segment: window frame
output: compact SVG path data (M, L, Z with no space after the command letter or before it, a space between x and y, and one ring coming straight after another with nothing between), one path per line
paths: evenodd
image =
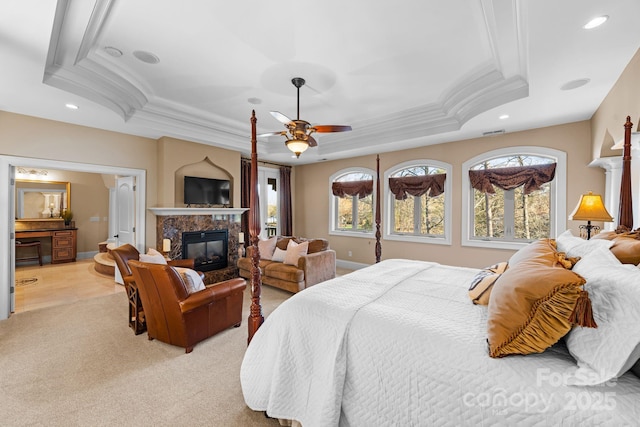
M566 152L550 148L537 146L513 146L484 152L464 162L462 166L462 209L461 232L461 245L465 246L517 250L529 244L528 241L517 242L511 241L502 241L498 239L482 239L473 237L474 224L473 220L474 216L473 210L473 190L469 178L469 169L485 160L516 155L526 155L550 158L556 161L556 170L554 179L550 183L550 238L557 236L561 230L566 230L566 192L567 158Z
M374 238L376 229L375 226L376 187L377 189L376 171L365 167L349 167L336 172L329 177L328 193L329 197L329 235L347 236L351 237L368 238ZM352 173L370 174L373 181L373 186L372 199L373 203L372 216L372 221L373 227L371 231L363 231L343 230L336 227L338 206L336 202L337 196L334 196L332 192L332 185L335 180L340 177Z
M384 196L385 205L383 210L384 214L383 236L385 240L391 240L432 244L451 245L452 241L451 237L452 231L452 183L453 169L451 164L431 159L416 159L397 164L384 171ZM422 166L432 167L443 169L447 175L444 185L445 191L444 212L445 218L444 233L444 237L436 236L397 234L392 232L393 228L394 212L394 196L389 187L389 178L394 174L404 169Z

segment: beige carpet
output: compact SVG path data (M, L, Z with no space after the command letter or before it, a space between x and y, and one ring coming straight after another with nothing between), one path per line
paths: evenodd
M135 336L127 323L127 301L124 293L91 299L81 302L16 314L0 323L0 425L7 426L102 426L278 426L278 422L248 408L244 403L239 380L239 370L246 347L248 311L250 296L248 288L245 294L243 322L240 328L230 329L196 345L191 354L185 354L183 349L147 339L147 333ZM265 317L291 294L269 287L263 287L263 310Z

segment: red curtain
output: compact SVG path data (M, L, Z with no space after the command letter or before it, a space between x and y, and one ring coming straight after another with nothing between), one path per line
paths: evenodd
M251 180L251 160L242 158L241 161L241 207L246 208L250 208ZM245 238L245 244L247 248L249 244L249 212L247 211L241 215L241 227L244 232Z
M361 199L373 193L373 180L364 180L362 181L354 181L334 182L332 185L332 189L333 195L338 197L357 196Z
M555 176L556 164L552 164L499 168L480 170L469 170L469 176L472 187L482 192L493 194L495 192L494 185L504 190L511 190L524 184L524 194L528 194L534 191L539 190L542 185L553 180Z
M293 235L292 224L292 214L291 191L291 166L280 166L280 188L279 192L280 202L280 235L289 236Z
M431 174L431 175L399 177L389 178L389 189L394 195L396 200L405 200L408 194L416 197L420 197L428 192L431 197L435 197L443 193L444 193L444 183L446 178L446 174Z

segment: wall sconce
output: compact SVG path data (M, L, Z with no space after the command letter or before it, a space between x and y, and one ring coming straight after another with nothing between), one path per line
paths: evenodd
M583 194L580 199L578 204L569 217L569 220L583 221L587 221L587 225L579 225L580 231L582 237L584 231L586 231L587 240L590 239L592 230L599 231L601 227L592 225L590 221L612 222L613 218L609 214L604 205L601 196L590 191L586 194Z

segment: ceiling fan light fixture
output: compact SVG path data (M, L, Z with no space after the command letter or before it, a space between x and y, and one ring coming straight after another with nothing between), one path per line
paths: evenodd
M307 150L309 147L309 145L307 141L299 139L290 139L285 142L285 144L290 151L291 151L299 158L300 154Z

